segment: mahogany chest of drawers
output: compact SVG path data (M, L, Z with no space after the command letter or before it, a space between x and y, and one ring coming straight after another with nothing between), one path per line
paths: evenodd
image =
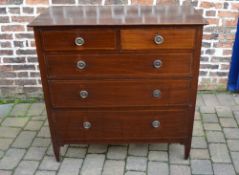
M34 28L35 37L46 106L54 151L57 160L59 161L59 150L62 145L76 143L134 143L177 142L185 145L185 158L188 158L190 152L195 106L199 68L200 52L202 36L202 27L207 23L191 6L167 5L159 6L87 6L65 7L51 7L34 20L29 26Z

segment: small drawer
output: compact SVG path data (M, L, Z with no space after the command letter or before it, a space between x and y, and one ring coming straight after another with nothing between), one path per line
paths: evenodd
M65 110L63 111L56 111L52 112L52 116L56 127L56 131L59 136L65 141L87 141L94 140L95 142L99 141L116 140L114 141L120 140L122 141L130 139L131 141L136 140L145 139L143 140L156 139L156 140L163 139L183 138L187 135L189 114L187 110L157 111L158 110L152 111L83 111Z
M58 78L78 78L76 79L97 78L101 79L104 78L131 78L164 77L171 77L190 76L192 71L191 69L192 59L192 53L168 53L166 54L118 54L84 55L75 54L69 55L46 55L47 65L48 77L53 79Z
M116 48L116 36L115 31L107 29L98 30L86 29L85 30L81 29L73 29L69 30L43 30L41 34L42 34L43 46L44 50L49 51L68 51L87 50L111 50Z
M123 50L127 50L154 49L190 49L194 48L196 30L195 29L187 28L153 28L151 29L122 29L120 33L121 35L121 47Z
M185 80L122 80L118 81L108 80L91 80L79 81L67 80L69 81L61 80L49 80L50 96L51 102L54 108L59 108L69 108L67 107L76 108L101 107L117 107L150 106L157 106L180 105L186 105L189 103L191 83L190 80L183 79Z

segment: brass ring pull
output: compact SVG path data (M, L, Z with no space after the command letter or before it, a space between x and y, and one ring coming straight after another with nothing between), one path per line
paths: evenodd
M160 126L160 121L156 120L155 119L152 123L152 127L155 128L159 128Z
M86 67L86 62L81 60L77 62L77 68L82 70L83 69Z
M161 96L161 91L158 89L157 89L153 91L153 97L158 98Z
M164 37L160 35L156 35L154 38L154 40L155 44L159 45L163 43L164 41Z
M75 38L75 44L78 46L82 46L85 42L83 38L82 37L79 37Z
M93 126L92 125L90 122L86 121L82 123L84 124L83 125L84 129L89 129Z
M162 65L162 61L158 59L154 61L153 64L154 68L159 69Z
M80 92L80 96L83 100L84 99L88 97L88 92L85 90L81 90Z

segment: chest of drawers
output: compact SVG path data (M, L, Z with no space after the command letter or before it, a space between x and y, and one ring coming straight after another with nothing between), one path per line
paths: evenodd
M185 158L188 158L190 152L195 106L199 68L200 52L202 36L202 26L207 23L191 6L164 5L160 6L89 6L67 7L51 7L33 21L29 26L34 28L40 71L55 157L59 161L59 149L63 144L81 143L134 143L177 142L185 145Z

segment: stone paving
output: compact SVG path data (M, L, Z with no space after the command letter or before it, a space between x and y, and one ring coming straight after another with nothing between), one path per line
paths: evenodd
M197 100L197 109L195 115L194 130L193 134L191 154L189 160L183 160L183 146L178 144L132 144L128 145L124 144L118 145L67 145L61 149L62 160L60 163L56 162L53 156L45 108L43 103L34 103L6 104L0 105L0 175L102 175L168 175L188 175L192 174L199 175L235 175L239 173L239 95L226 93L208 94L199 93Z

